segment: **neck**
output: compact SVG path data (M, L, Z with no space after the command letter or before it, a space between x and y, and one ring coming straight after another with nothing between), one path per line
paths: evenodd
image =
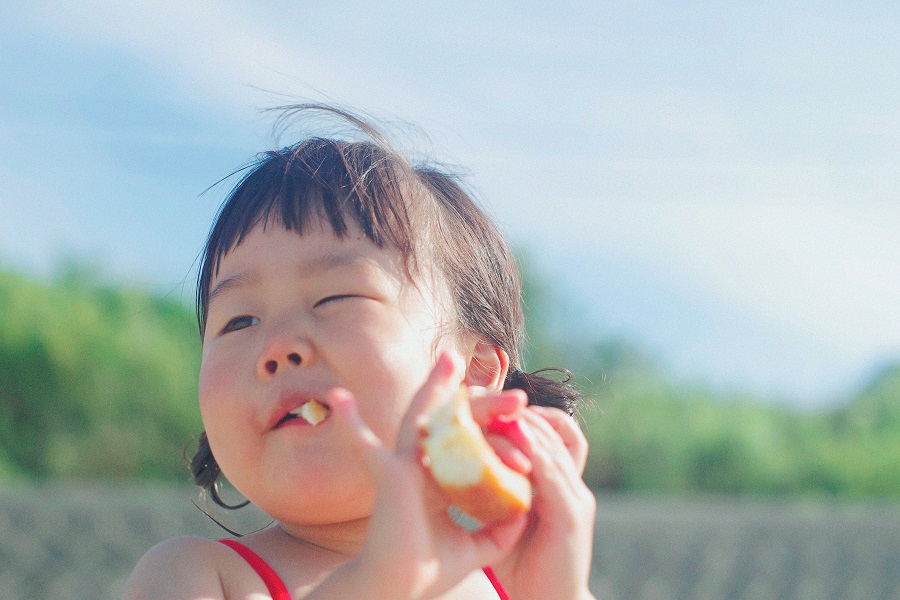
M367 536L369 527L369 518L364 518L346 522L321 525L300 525L279 521L276 527L286 536L295 541L348 559L354 557L360 550Z

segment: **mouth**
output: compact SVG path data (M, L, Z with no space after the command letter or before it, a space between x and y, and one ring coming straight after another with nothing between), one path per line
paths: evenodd
M330 412L328 407L314 399L310 399L288 412L275 424L275 429L283 425L290 422L299 420L312 426L316 426L325 420Z

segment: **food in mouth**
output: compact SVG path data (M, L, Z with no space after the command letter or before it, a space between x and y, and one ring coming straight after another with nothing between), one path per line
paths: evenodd
M531 505L532 487L528 478L504 464L488 443L478 425L472 417L468 391L463 388L447 403L436 410L430 415L424 428L426 434L422 441L425 463L435 480L455 506L484 525L508 521L528 511Z
M327 416L329 411L327 407L314 399L310 399L298 407L287 413L280 423L281 424L297 418L301 418L310 424L315 426L324 421Z

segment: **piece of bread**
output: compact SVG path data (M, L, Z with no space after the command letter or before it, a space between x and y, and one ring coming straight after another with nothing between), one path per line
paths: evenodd
M430 415L424 428L426 433L422 441L425 461L434 479L445 492L453 504L464 512L484 525L508 521L528 511L531 505L532 489L529 478L504 464L488 443L472 416L467 389L462 388L448 403L440 407Z
M328 408L314 399L312 399L302 405L300 409L300 416L312 425L315 426L322 422L328 415Z

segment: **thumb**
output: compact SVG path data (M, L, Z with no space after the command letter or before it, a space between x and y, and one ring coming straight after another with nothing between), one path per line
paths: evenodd
M357 453L363 460L367 468L373 475L377 475L382 469L385 456L389 452L381 441L362 419L358 411L355 396L349 391L342 388L334 388L327 394L327 401L331 409L331 415L346 447L351 451Z

